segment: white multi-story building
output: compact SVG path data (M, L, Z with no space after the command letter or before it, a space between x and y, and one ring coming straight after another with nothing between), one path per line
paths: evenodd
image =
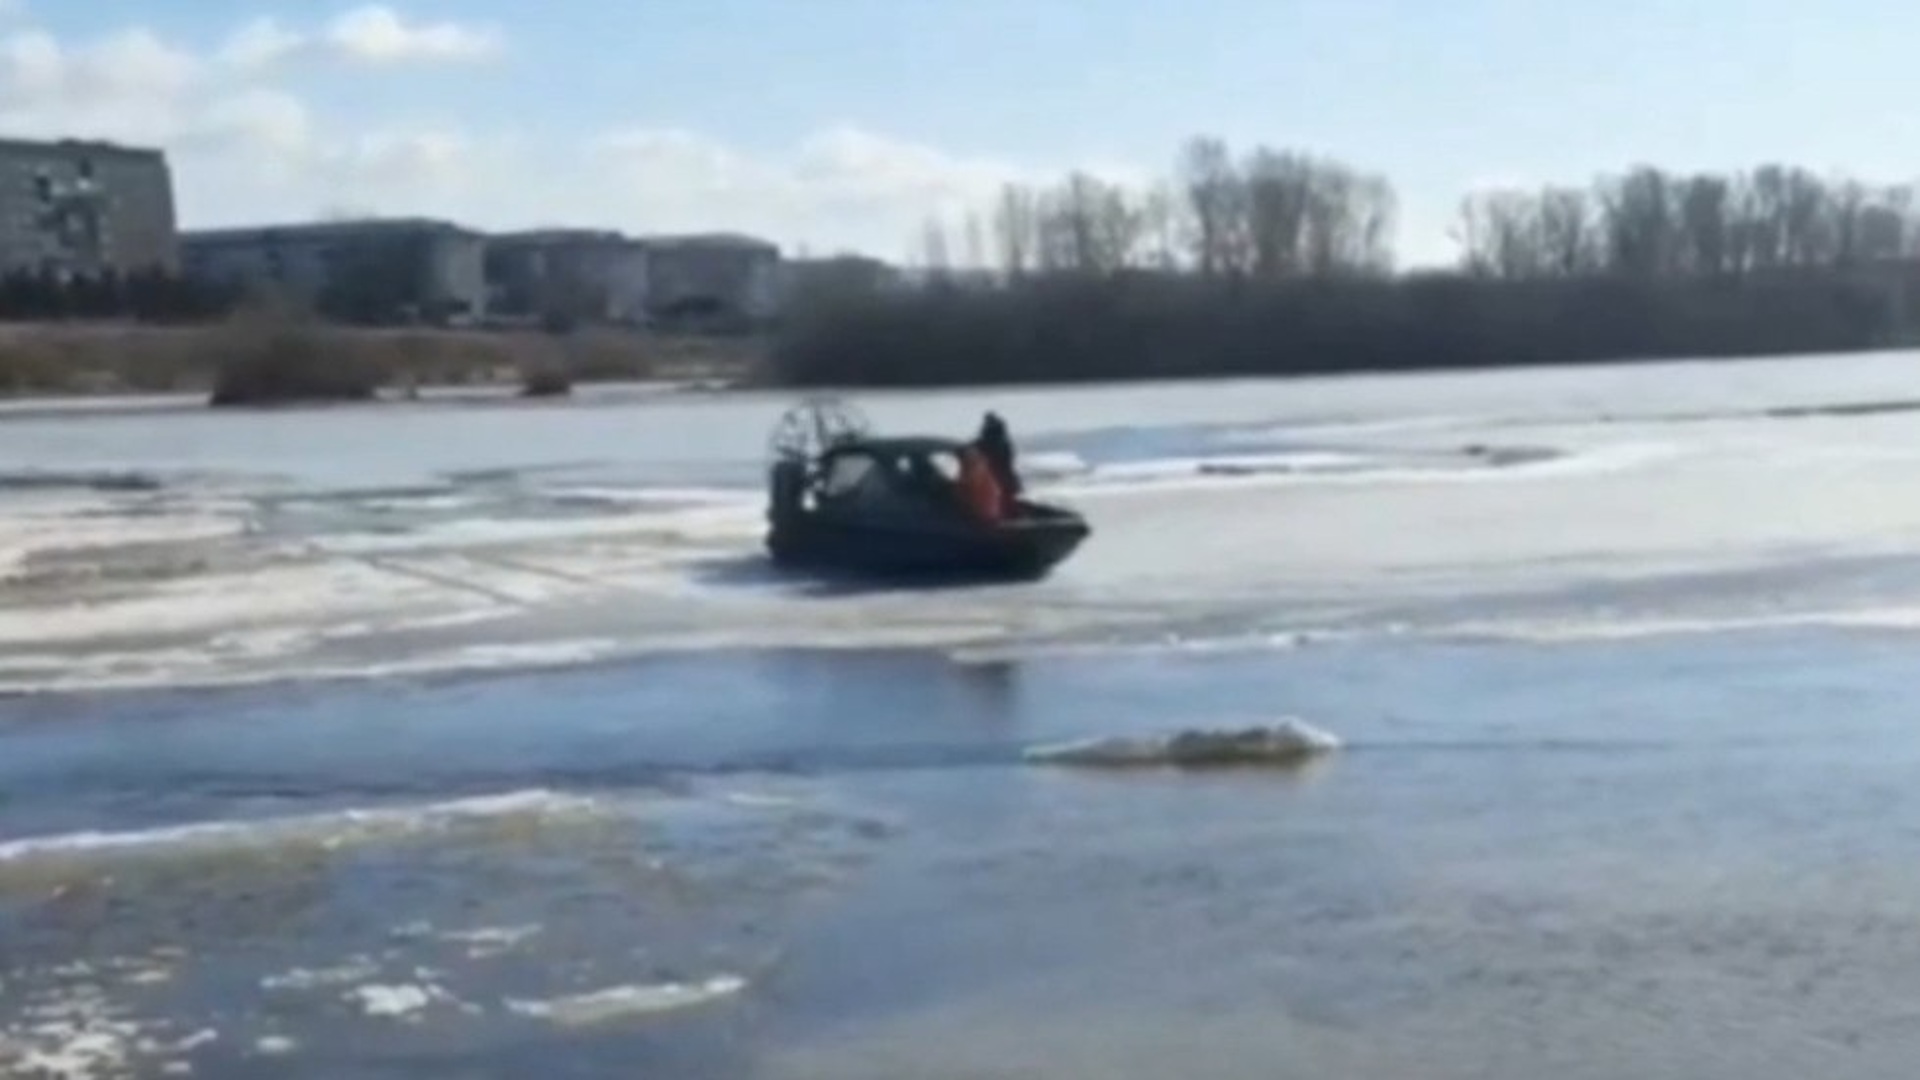
M656 320L687 316L716 316L757 323L770 320L779 313L782 294L781 253L777 245L757 238L728 233L641 237L647 256L648 309Z
M43 141L0 139L0 272L37 271L92 275L110 270L122 273L176 269L178 252L174 193L169 165L163 151L84 140Z
M644 245L617 232L580 229L553 229L493 235L487 240L486 267L492 313L500 315L574 319L624 324L642 324L647 318L649 259Z
M449 222L430 219L400 218L193 231L182 236L182 258L187 274L202 280L276 290L335 313L369 322L413 317L438 322L479 318L487 312L484 235Z

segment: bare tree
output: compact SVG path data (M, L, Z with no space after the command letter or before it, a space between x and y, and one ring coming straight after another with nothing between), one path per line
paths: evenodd
M1686 180L1680 191L1678 221L1680 240L1676 262L1684 272L1699 275L1719 275L1731 270L1732 187L1723 176L1699 175Z
M1293 276L1305 270L1308 223L1315 197L1316 166L1302 155L1277 153L1261 146L1250 155L1243 169L1247 218L1246 230L1253 274L1266 278Z
M1539 269L1550 275L1565 278L1591 273L1599 264L1599 253L1595 235L1592 202L1584 192L1570 188L1548 187L1539 193L1535 224L1540 250L1538 256Z
M946 226L937 216L929 216L923 223L920 242L920 259L922 266L931 278L944 278L951 269Z
M1081 272L1104 270L1099 232L1103 210L1098 182L1083 173L1076 172L1070 175L1056 196L1058 211L1061 216L1062 237L1067 246L1067 268Z
M1857 228L1860 259L1864 262L1878 263L1901 258L1909 249L1909 221L1913 203L1911 187L1903 185L1882 188L1862 211Z
M1600 202L1606 237L1609 269L1625 275L1646 278L1669 273L1679 268L1680 245L1673 182L1662 170L1640 165L1618 180L1602 182Z
M1194 262L1203 276L1241 272L1247 265L1247 195L1245 185L1225 142L1212 136L1192 139L1184 149L1182 170L1185 192L1194 223Z
M1308 271L1315 277L1340 276L1359 270L1365 262L1361 231L1363 192L1370 182L1345 166L1334 163L1324 163L1310 169L1305 224L1305 261Z
M1358 246L1354 253L1352 271L1370 275L1391 273L1395 266L1395 240L1399 209L1397 196L1390 182L1383 175L1362 176L1356 189L1354 210L1356 221L1355 234Z
M1069 190L1063 189L1041 191L1036 198L1034 223L1035 265L1038 270L1052 274L1077 272L1082 269L1081 258L1084 248L1083 237L1086 230L1081 222L1076 221Z
M1120 185L1078 173L1070 181L1076 203L1089 220L1091 245L1088 251L1087 268L1100 273L1112 273L1135 264L1144 231L1142 215L1130 192Z
M1827 191L1826 213L1829 223L1826 230L1831 237L1831 256L1834 264L1842 266L1853 265L1864 260L1863 222L1870 208L1869 195L1865 186L1856 181L1848 180Z
M964 217L963 226L963 257L969 270L977 272L988 268L984 230L979 214L970 210Z
M1786 173L1785 220L1789 263L1796 266L1813 266L1829 264L1835 260L1837 246L1828 209L1828 194L1821 180L1805 169L1793 168Z
M1468 271L1479 275L1511 280L1541 277L1548 263L1541 217L1541 200L1522 192L1496 191L1471 195L1462 205L1460 234L1463 240L1463 261Z
M1763 165L1754 171L1748 181L1747 197L1742 200L1747 213L1746 246L1750 253L1754 268L1763 269L1785 265L1792 260L1788 223L1788 183L1787 170L1777 165Z
M1009 280L1018 279L1034 266L1038 239L1038 200L1032 189L1008 183L1002 189L992 219L1002 270Z
M1056 188L1043 193L1038 202L1037 252L1039 268L1053 272L1100 275L1110 274L1131 264L1140 248L1145 220L1126 189L1082 172L1074 172Z
M1174 271L1179 266L1178 249L1181 223L1177 201L1164 184L1155 184L1145 193L1140 202L1139 213L1145 264L1162 273Z
M1259 147L1249 156L1242 169L1246 206L1246 249L1252 274L1267 279L1376 273L1392 267L1392 231L1397 207L1391 186L1383 177L1359 173L1342 163Z

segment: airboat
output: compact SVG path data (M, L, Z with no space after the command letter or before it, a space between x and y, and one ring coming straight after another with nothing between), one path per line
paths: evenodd
M1092 532L1083 517L1068 508L1017 498L999 520L986 521L969 513L954 489L965 441L928 435L877 436L862 413L849 403L833 398L810 398L788 410L771 433L767 549L776 566L889 578L965 580L1038 580L1070 556Z

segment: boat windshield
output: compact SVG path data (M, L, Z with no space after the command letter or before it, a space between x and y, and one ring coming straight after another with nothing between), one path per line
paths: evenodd
M828 498L843 498L853 493L870 479L876 467L876 461L866 454L842 454L832 461L822 481L822 494Z
M883 454L852 452L837 455L827 464L819 482L819 497L826 502L875 508L884 506L906 509L922 508L927 505L944 506L949 500L959 471L957 458L940 452Z

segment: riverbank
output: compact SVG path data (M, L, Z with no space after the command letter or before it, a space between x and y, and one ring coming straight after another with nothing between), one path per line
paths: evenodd
M575 381L662 381L733 382L749 377L759 366L765 343L756 339L711 338L609 330L578 331L564 336L528 331L369 329L317 325L299 329L316 357L345 366L372 367L384 388L518 386L526 372L564 368ZM241 321L195 326L162 326L116 323L0 323L0 397L94 396L209 392L225 359L258 343L259 326Z

